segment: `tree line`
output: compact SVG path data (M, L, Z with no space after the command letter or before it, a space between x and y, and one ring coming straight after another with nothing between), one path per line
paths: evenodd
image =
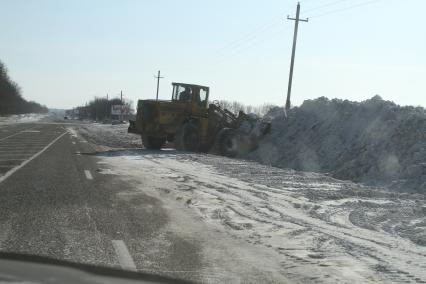
M9 78L6 66L0 61L0 115L16 114L33 113L44 113L48 112L48 108L37 103L32 101L28 101L23 98L21 94L21 90L18 84Z
M239 111L242 111L246 113L246 114L253 113L261 117L263 116L271 109L276 106L269 104L265 104L258 106L246 105L240 102L236 101L218 100L218 104L221 108L226 109L235 114L236 115L238 115Z
M97 97L87 103L83 106L77 107L67 112L67 115L73 116L71 115L77 116L82 119L89 119L99 121L112 118L111 109L112 105L123 105L132 112L133 108L133 104L132 101L123 101L119 98L109 99ZM220 107L228 110L238 116L239 111L242 111L246 113L253 113L261 117L265 115L275 105L269 104L265 104L258 106L246 105L237 101L233 101L221 100L217 102Z
M118 98L109 99L96 97L87 103L83 106L79 106L67 112L68 115L72 115L77 116L82 119L89 119L93 120L100 121L112 118L112 105L119 105L123 106L127 109L132 113L133 106L131 101L126 100L122 100Z

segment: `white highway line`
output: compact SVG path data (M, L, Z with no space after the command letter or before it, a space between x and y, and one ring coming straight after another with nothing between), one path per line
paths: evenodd
M40 155L50 147L56 142L63 136L67 133L65 132L64 132L50 143L38 152L28 159L26 160L18 166L13 168L2 176L0 176L0 184L17 171L36 158Z
M90 171L88 170L84 170L85 175L88 180L93 180L93 177Z
M34 148L36 147L45 146L45 143L41 144L42 143L36 144L29 144L21 146L17 145L16 146L16 142L15 144L0 144L0 149L5 150L11 149L12 146L14 150L15 149L19 149ZM17 143L21 142L23 141L19 141Z
M29 156L27 155L31 156L31 153L27 153L26 155L26 153L18 152L1 152L0 150L0 157L15 156Z
M0 162L13 161L24 161L27 159L24 159L20 158L22 159L10 158L6 158L4 159L0 159Z
M13 137L22 133L20 132L13 134L9 136L2 138L0 138L0 141L7 139L11 137Z
M72 144L75 145L76 145L76 142L72 141Z
M7 141L7 143L1 143L0 145L2 148L15 147L17 143L22 142L24 142L21 140L13 142ZM27 147L30 146L36 147L43 146L44 146L46 141L42 142L32 143L26 143Z
M112 244L114 248L117 255L117 257L121 267L126 270L137 271L136 266L125 244L122 240L112 240Z
M17 152L22 153L28 152L28 154L30 154L34 152L24 151L22 150L26 148L21 148L23 149L14 149L4 150L0 149L0 153L16 153L14 152L19 153Z
M36 127L36 126L29 128L18 132L3 138L0 138L0 141L7 139L11 137L13 137L22 133L25 131L31 130L32 129Z
M12 227L10 222L6 221L7 222L0 223L0 249L3 249L2 244L8 239L10 231L11 231L11 227Z

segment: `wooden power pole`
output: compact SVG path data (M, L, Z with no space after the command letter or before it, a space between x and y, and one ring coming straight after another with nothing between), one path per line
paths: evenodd
M121 89L120 94L120 100L121 104L120 108L121 106L120 115L120 121L123 121L123 113L122 115L123 109L123 93Z
M157 79L157 86L156 95L156 99L158 102L159 87L159 83L160 79L165 78L160 76L161 73L159 69L158 74L155 78Z
M300 3L298 3L297 6L296 14L296 18L290 18L288 15L286 19L291 20L295 21L294 36L293 40L292 53L291 61L289 78L287 96L285 108L288 110L290 109L291 102L290 100L292 85L295 56L297 38L298 30L298 26L300 21L304 22L308 22L309 19L300 19Z

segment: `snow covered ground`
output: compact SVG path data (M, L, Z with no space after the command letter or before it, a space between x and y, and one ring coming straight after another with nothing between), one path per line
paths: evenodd
M0 125L5 124L23 123L36 122L40 121L44 119L50 115L48 114L39 114L31 113L29 114L12 115L6 116L0 116Z
M238 241L244 242L255 251L263 251L268 257L247 252L248 261L262 271L272 270L291 282L360 283L426 283L426 204L424 195L390 192L379 188L367 187L346 181L342 181L320 174L275 168L252 162L204 154L184 153L168 149L161 151L151 151L129 147L133 142L122 144L124 149L105 151L99 154L99 168L102 173L117 176L135 185L137 189L153 195L160 195L165 204L176 210L183 208L192 212L209 227ZM80 133L90 141L94 141L93 135L99 136L96 141L105 141L104 145L123 138L121 131L111 130L114 126L86 125ZM189 223L186 233L191 232ZM120 145L114 143L116 149Z
M79 131L82 135L95 143L113 148L118 148L141 147L141 140L140 136L132 134L127 133L128 124L120 124L114 125L108 124L92 123L94 124L82 125L79 129Z

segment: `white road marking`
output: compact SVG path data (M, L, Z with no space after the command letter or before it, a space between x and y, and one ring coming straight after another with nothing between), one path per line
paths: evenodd
M72 144L75 145L76 145L76 142L72 141Z
M7 172L2 176L0 176L0 184L17 171L36 158L40 155L50 147L56 142L63 136L67 133L65 132L63 133L42 149L31 157L19 165L13 168Z
M1 150L12 150L11 147L13 147L13 150L17 150L24 149L40 147L42 146L43 147L45 146L45 142L44 144L30 144L23 146L18 146L13 144L9 145L7 145L1 144L0 147Z
M26 131L28 131L34 128L35 128L35 126L30 128L29 128L18 132L3 138L0 138L0 141L7 139L11 137L13 137L22 133Z
M25 130L20 132L24 133L40 133L40 131L38 130Z
M137 271L136 266L125 244L122 240L112 240L112 244L114 248L117 255L117 257L121 267L126 270Z
M1 157L14 156L26 156L31 155L31 153L27 153L27 154L20 152L1 152L0 150L0 155Z
M22 133L20 132L13 134L3 138L0 138L0 141L7 139L11 137L13 137Z
M11 231L11 223L7 221L6 222L0 223L0 249L2 249L2 244L8 239L10 231Z
M88 170L84 170L84 172L86 176L87 179L89 180L93 180L93 177L90 171Z
M6 143L1 143L1 145L3 148L6 147L15 147L17 143L21 142L23 141L13 141L13 142L9 140L10 141L4 142ZM31 142L29 143L26 141L25 141L28 146L43 146L46 144L42 142L44 141Z
M20 149L22 148L18 149L12 149L6 150L0 149L0 153L25 153L25 151L23 151L25 148ZM30 154L34 152L31 152L31 153L27 151L29 155Z

